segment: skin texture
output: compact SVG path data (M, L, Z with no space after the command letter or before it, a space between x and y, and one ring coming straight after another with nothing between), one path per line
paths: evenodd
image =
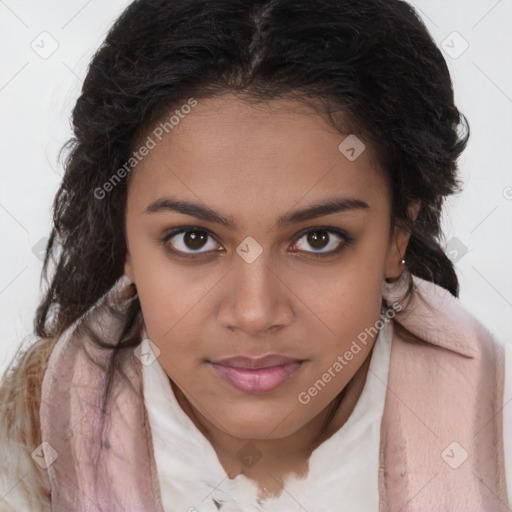
M285 474L307 475L309 454L344 424L360 396L366 377L374 338L305 406L298 401L298 394L308 390L365 329L380 319L382 280L399 278L409 235L398 228L390 237L390 200L385 176L378 169L369 147L352 162L337 148L345 138L312 108L291 99L279 99L254 107L231 93L203 100L149 152L129 177L126 217L127 254L125 272L136 285L149 338L161 351L159 358L182 408L210 441L230 479L242 473L258 483L261 498L280 494ZM235 355L260 356L273 353L306 360L298 371L276 390L258 395L240 392L217 375L208 362ZM368 208L342 211L280 227L275 224L279 216L337 197L355 198L367 203ZM147 213L148 206L161 198L187 200L210 208L236 221L237 229L166 209ZM235 250L251 236L263 251L249 264ZM201 243L190 239L190 232L162 241L172 228L198 228L211 232ZM250 440L261 454L261 459L250 468L236 454ZM337 394L346 387L344 398L326 430L325 423ZM325 242L308 243L307 227L326 236ZM354 241L348 245L333 232L324 233L327 228L343 229ZM194 260L172 254L169 247L198 256ZM341 245L343 251L315 259L319 253L327 254Z

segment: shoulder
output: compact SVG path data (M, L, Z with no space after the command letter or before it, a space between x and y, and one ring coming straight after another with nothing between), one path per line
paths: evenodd
M41 443L41 436L39 420L39 411L41 392L41 386L48 359L55 343L55 339L40 339L27 348L19 351L3 375L0 384L0 443L2 455L0 459L0 512L27 510L38 512L50 511L50 487L47 471L39 466L31 456Z

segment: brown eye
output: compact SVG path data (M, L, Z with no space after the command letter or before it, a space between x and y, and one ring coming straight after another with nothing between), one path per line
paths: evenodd
M352 239L347 235L341 231L332 229L319 228L315 228L302 235L293 246L293 250L309 253L314 256L327 256L339 252L346 246L352 242Z
M193 250L197 250L202 248L206 241L208 236L205 232L199 231L189 231L184 234L183 238L183 242L185 246Z
M324 248L328 244L329 240L329 235L327 231L315 231L307 234L307 242L315 249L319 250Z
M163 241L170 247L172 251L186 255L203 254L217 249L218 245L207 231L199 229L180 229L182 230L167 235Z

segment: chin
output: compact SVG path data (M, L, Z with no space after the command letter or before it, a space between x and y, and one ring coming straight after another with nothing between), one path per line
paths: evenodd
M290 420L293 421L290 414L286 419L286 415L276 414L271 414L267 411L263 412L259 416L255 410L251 415L246 415L239 413L236 417L230 418L226 418L219 427L227 434L241 439L264 440L280 439L290 435L300 428L300 425L290 424Z

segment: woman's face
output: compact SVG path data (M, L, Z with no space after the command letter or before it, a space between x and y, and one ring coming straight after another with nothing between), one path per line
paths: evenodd
M398 277L402 271L400 254L404 254L408 237L400 231L390 238L390 201L386 182L370 154L370 148L353 144L338 132L312 109L294 101L281 99L254 108L230 94L199 101L192 109L182 108L172 129L151 131L152 147L130 176L126 214L127 254L125 272L137 286L148 337L160 349L159 362L201 418L231 436L247 439L280 438L295 433L324 411L360 367L373 346L372 335L350 359L345 356L358 336L377 322L381 309L382 279ZM282 361L253 362L255 366L274 366L266 369L238 369L239 361L224 366L211 364L234 356L258 358L272 354L289 358L286 366L278 366Z

